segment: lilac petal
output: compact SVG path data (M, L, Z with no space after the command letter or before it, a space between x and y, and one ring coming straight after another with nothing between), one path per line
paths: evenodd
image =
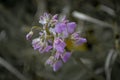
M86 38L78 38L80 39L76 40L76 44L79 45L83 44L83 43L87 42Z
M60 47L62 46L57 46L56 50L59 52L63 53L64 52L64 48Z
M73 33L74 32L76 27L76 23L74 22L69 22L71 23L67 23L68 34L69 33Z
M68 31L67 30L67 29L63 31L63 38L67 38L69 35Z
M60 20L64 22L65 20L66 22L66 16L62 16L64 17Z
M56 62L55 62L52 67L53 67L54 72L55 71L58 71L62 66L63 64L61 60L60 60Z
M50 15L46 13L44 13L44 15L40 17L39 23L43 24L42 25L46 24L50 17Z
M32 40L32 44L36 44L36 43L40 42L40 38L36 38Z
M49 20L50 16L50 14L46 13L44 13L44 18L45 20Z
M35 50L40 49L38 48L42 48L41 47L40 43L37 43L32 45L34 49Z
M59 58L61 54L60 52L56 52L55 56L53 56L57 59L59 59Z
M43 36L44 33L43 32L39 32L39 35L42 36Z
M53 41L49 39L48 42L48 44L52 45Z
M58 14L55 14L52 18L53 20L57 20L58 18Z
M47 59L46 64L51 65L53 64L54 57L52 56L51 56Z
M52 49L52 46L48 45L50 46L46 46L43 50L42 53L47 52L51 51L49 50Z
M76 32L72 34L72 39L76 39L75 40L80 38L79 33L76 33Z
M54 44L54 48L59 52L64 52L64 49L66 45L64 41L60 39L55 39Z
M44 17L48 17L49 16L48 13L44 13Z
M72 35L72 39L74 39L76 45L80 45L86 42L87 42L86 38L84 38L80 37L78 33L73 33Z
M45 50L47 52L49 52L50 49L52 49L52 45L51 47L50 45L46 47Z
M39 22L39 23L44 24L46 24L46 21L44 17L45 16L41 16Z
M55 31L58 33L62 33L66 27L66 24L62 23L59 23L55 25Z
M26 35L26 39L29 40L30 40L33 35L33 32L31 31Z
M37 38L32 40L32 45L34 49L35 50L39 49L41 47L40 40L41 39Z
M38 49L40 53L43 53L43 46L40 46Z
M40 21L43 21L44 19L44 17L42 16L40 16Z
M70 52L66 52L62 57L63 62L67 62L71 56L71 53Z
M59 59L60 55L59 53L56 53L55 56L56 59Z

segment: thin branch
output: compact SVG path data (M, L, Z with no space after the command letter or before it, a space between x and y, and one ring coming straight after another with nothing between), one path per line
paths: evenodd
M115 16L115 11L109 7L108 7L104 5L99 5L99 8L105 12L112 16Z
M112 28L112 25L110 24L97 19L89 16L85 14L80 12L74 11L72 14L73 16L81 20L83 20L94 23L100 25L104 27Z
M0 65L2 65L4 67L13 74L19 79L22 80L30 80L28 79L23 75L14 67L1 57L0 58Z
M106 80L111 80L111 75L112 67L116 59L117 55L117 54L113 49L111 50L110 51L106 59L105 64L105 68Z

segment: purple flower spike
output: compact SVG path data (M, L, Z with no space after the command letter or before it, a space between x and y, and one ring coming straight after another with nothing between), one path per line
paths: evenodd
M66 46L65 42L61 39L57 38L59 39L55 39L54 42L54 47L57 51L58 52L63 53L64 51L65 46Z
M29 40L30 40L33 35L33 32L31 31L26 35L26 39Z
M69 32L70 34L74 32L76 27L76 23L74 22L69 22L71 23L67 23L68 34Z
M48 53L49 58L46 60L46 64L50 65L53 69L54 71L58 71L62 66L64 62L65 64L69 59L70 58L72 53L70 52L68 52L72 50L71 48L69 49L66 48L69 43L73 44L74 43L73 47L74 46L77 46L82 44L86 42L87 42L86 38L82 38L79 34L80 33L76 32L75 33L76 27L77 26L75 22L71 22L65 18L67 17L65 16L59 18L57 14L56 14L52 16L51 14L45 13L40 17L39 22L41 24L42 24L39 29L39 26L31 29L32 30L37 31L33 34L38 33L38 37L32 40L32 46L34 49L35 50L39 51L39 53L44 54L44 53ZM26 39L28 40L32 38L33 32L31 31L26 35Z
M71 56L71 53L69 52L67 52L62 56L61 57L63 61L63 62L67 62Z
M55 31L58 33L62 33L66 27L66 24L64 23L59 23L55 25Z
M63 64L61 60L60 60L56 62L55 62L52 67L53 67L54 72L55 71L58 71L62 66Z

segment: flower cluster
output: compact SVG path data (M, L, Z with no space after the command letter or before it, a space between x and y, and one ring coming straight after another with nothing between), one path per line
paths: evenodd
M70 58L72 53L70 52L72 51L67 49L68 44L66 42L67 39L69 39L76 45L80 45L86 42L86 39L81 37L80 37L79 33L75 32L76 26L77 26L75 22L68 22L70 21L65 18L67 17L63 17L60 21L58 18L58 15L57 14L53 16L50 14L44 13L44 15L40 17L39 23L42 24L42 27L34 27L39 30L39 36L36 38L32 40L32 45L34 49L34 50L38 50L41 54L46 53L48 53L52 55L46 60L46 64L50 65L53 69L55 71L59 70L62 66L64 62L65 64L69 59ZM26 35L26 39L29 40L31 39L34 33L33 27L30 32Z

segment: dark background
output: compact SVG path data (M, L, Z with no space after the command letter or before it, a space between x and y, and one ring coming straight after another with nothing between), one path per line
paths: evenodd
M120 29L119 24L120 26L120 0L0 0L0 80L120 80L120 61L119 57L120 51L119 53L120 48L119 45L120 45L119 41ZM49 66L45 66L44 63L46 59L45 55L40 55L39 52L33 50L31 44L31 42L26 40L25 37L26 35L29 31L32 26L37 25L39 26L39 16L43 14L44 12L48 12L52 14L66 15L69 20L70 18L70 21L76 21L78 25L78 31L81 31L81 35L87 38L88 42L77 49L75 49L75 52L67 63L63 65L63 67L57 72L53 72L51 68ZM77 11L86 15L87 15L84 19L84 20L81 18L75 17L75 11ZM90 19L87 17L90 16ZM94 18L95 20L92 19Z

